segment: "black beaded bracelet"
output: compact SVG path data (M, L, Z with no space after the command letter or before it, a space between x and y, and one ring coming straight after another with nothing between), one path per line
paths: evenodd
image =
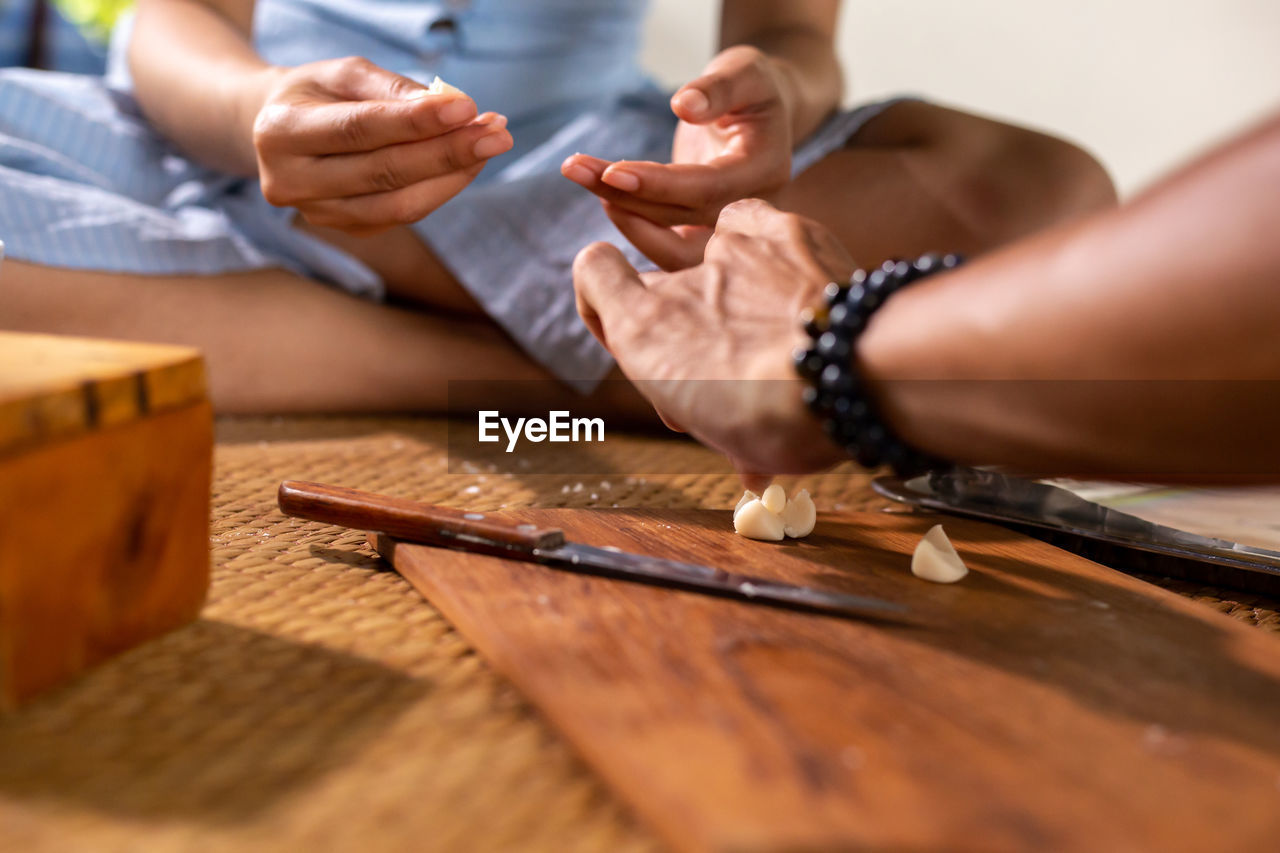
M937 272L951 269L963 263L959 255L926 254L911 262L892 259L873 271L857 270L847 284L829 283L824 291L825 303L821 309L807 309L803 321L812 345L795 353L796 371L808 383L803 392L805 404L823 421L824 430L865 469L887 464L900 476L907 477L949 466L947 462L908 446L884 424L854 369L852 359L859 336L865 330L873 313L896 291L910 283Z

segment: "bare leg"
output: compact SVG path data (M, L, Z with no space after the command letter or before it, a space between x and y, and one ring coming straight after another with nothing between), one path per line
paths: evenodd
M489 322L437 316L369 303L280 270L207 277L149 277L55 269L6 260L1 274L4 299L0 314L0 328L185 344L200 348L206 355L214 404L222 412L401 411L445 410L449 379L529 380L527 399L503 399L512 410L542 410L569 402L575 411L615 411L627 418L652 417L647 406L621 383L607 383L603 393L588 403L557 384Z
M381 276L387 287L389 297L397 301L439 309L464 316L485 317L484 310L437 257L433 251L408 227L398 227L371 237L356 237L337 230L313 226L299 220L297 227L359 258Z
M779 194L779 206L808 216L833 229L859 264L874 264L890 257L906 257L929 251L958 251L973 255L1055 223L1115 204L1115 192L1104 170L1089 155L1070 144L1042 134L926 103L905 101L890 108L863 127L846 146L803 173Z

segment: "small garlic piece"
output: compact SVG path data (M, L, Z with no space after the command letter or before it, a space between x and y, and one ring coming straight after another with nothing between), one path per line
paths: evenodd
M743 495L739 500L734 509L733 517L736 520L738 514L745 505L751 501L759 499L759 495L752 491L746 490Z
M766 507L761 499L756 498L746 502L734 515L734 529L738 534L751 539L778 541L784 539L784 526L781 518Z
M816 508L807 490L802 489L789 500L780 515L784 528L785 535L794 538L801 538L810 534L816 523Z
M967 575L968 570L943 530L942 526L938 524L933 526L917 545L912 556L911 571L917 577L937 583L952 583L960 580Z
M461 90L456 87L449 84L437 75L432 82L427 88L427 94L433 95L450 94L464 94Z
M787 501L787 497L784 488L777 484L772 484L766 488L760 497L761 501L768 510L776 514L781 514L785 508Z

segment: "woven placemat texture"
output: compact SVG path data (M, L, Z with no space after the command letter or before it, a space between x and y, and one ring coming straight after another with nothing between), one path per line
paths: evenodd
M0 721L0 849L25 851L426 850L649 851L659 847L503 678L496 676L440 614L368 551L361 533L285 518L274 507L274 491L281 478L313 479L480 510L528 506L733 506L741 489L729 471L675 475L503 474L466 461L446 464L446 425L433 419L277 418L225 420L219 424L212 535L214 573L210 601L200 621L110 662L71 685ZM713 470L706 452L683 440L611 437L608 453L627 460L627 471ZM893 508L869 491L867 475L845 469L793 481L816 494L821 508ZM1277 603L1177 582L1163 585L1267 630L1280 631Z

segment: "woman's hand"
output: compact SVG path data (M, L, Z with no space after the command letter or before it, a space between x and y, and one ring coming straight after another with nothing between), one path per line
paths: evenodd
M274 205L295 207L310 224L366 235L423 218L467 186L491 158L509 150L513 143L503 116L491 113L479 116L474 102L464 94L429 94L423 85L355 57L313 63L290 69L272 70L277 76L253 122L253 139L263 194Z
M651 402L669 426L686 431L729 457L746 474L804 473L826 467L844 458L801 402L801 384L792 367L792 351L806 341L798 316L803 308L820 303L822 289L829 281L847 279L855 265L833 235L811 220L779 212L763 201L749 200L724 207L701 265L674 273L638 274L614 247L598 242L579 253L574 269L579 311L591 331L614 355L622 371Z
M760 49L742 45L729 48L713 59L702 76L682 87L671 99L671 107L680 120L675 133L671 164L633 161L610 162L582 154L573 155L562 164L562 174L599 196L608 215L622 233L653 261L669 271L698 264L721 209L730 202L749 197L769 197L789 181L793 138L789 89L780 66Z

